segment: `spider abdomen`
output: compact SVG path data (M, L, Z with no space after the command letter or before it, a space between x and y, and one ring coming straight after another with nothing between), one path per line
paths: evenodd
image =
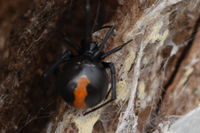
M58 86L61 92L62 97L64 98L67 103L77 108L92 107L96 105L102 101L105 97L106 93L108 89L108 76L105 69L102 64L101 62L94 62L82 57L76 57L71 59L65 63L62 70L59 74Z

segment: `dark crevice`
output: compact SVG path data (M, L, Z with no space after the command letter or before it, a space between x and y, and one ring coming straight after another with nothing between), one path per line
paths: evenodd
M61 34L57 34L59 39L61 40L63 36L60 35L63 34L69 39L76 44L79 45L84 38L86 30L86 26L85 22L87 18L86 19L85 6L85 0L75 1L71 0L73 1L68 9L64 12L62 16L57 23L57 29ZM101 27L105 24L109 22L112 18L112 17L116 12L118 5L117 1L105 0L101 0L100 8L97 21L96 24L94 28L95 30L100 28ZM96 1L90 1L91 11L91 20L89 20L91 24L91 27L92 29L96 18L98 5L99 4L98 0Z
M167 90L172 83L173 83L175 78L177 74L179 69L180 69L182 63L187 56L189 51L190 51L191 48L195 38L196 33L197 34L199 26L200 26L200 16L197 20L192 33L190 37L192 39L190 40L189 40L188 44L184 47L182 52L179 58L176 63L174 71L173 71L171 76L161 91L161 95L157 104L155 111L151 114L150 121L151 121L150 124L148 124L145 130L148 133L152 132L155 128L156 122L155 124L156 118L159 115L162 104L162 102L166 95Z

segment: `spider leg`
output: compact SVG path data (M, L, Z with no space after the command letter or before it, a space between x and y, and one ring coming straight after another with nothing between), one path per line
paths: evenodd
M111 99L114 99L112 100L116 99L116 70L114 64L110 62L103 62L103 63L105 67L110 69L111 75L111 87L109 91L108 91L106 96L105 98L106 100L108 96L111 91L112 91Z
M61 64L66 61L70 59L72 54L71 51L67 50L66 50L63 55L64 56L60 56L62 57L58 59L48 70L44 72L43 77L46 77L50 74Z
M73 3L75 1L71 0L70 1L68 11L69 12L66 17L68 21L69 19L70 21L72 9Z
M132 41L132 39L123 44L119 46L114 48L114 49L111 50L106 53L105 53L99 58L102 59L103 59L112 54L120 50L125 46Z
M81 48L76 44L71 41L68 37L64 36L64 40L69 46L73 48L79 53L81 53Z
M95 18L93 26L91 32L92 34L95 30L96 25L97 27L99 15L101 4L101 0L98 0L98 4Z
M112 91L111 95L111 99L110 99L96 107L92 109L87 112L86 112L82 115L86 115L104 106L116 99L117 95L116 97L116 72L115 67L113 63L105 62L103 62L103 64L105 68L109 68L111 73L111 87L106 96L110 93L110 89Z
M101 29L100 30L104 28L109 28L109 29L106 34L104 38L101 43L97 44L99 45L99 51L101 51L104 47L107 41L113 33L115 28L113 25L112 26L99 28Z
M98 56L104 47L107 41L113 33L115 28L113 25L111 26L106 26L99 29L100 30L105 28L109 28L109 29L106 34L104 38L101 43L98 44L99 50L98 48L98 52L97 50L93 56L93 58L99 57Z
M100 27L100 28L95 30L93 33L99 31L103 29L107 29L106 28L110 29L113 25L105 25L107 26Z
M108 28L109 29L113 26L108 25L106 26L100 27L100 28L93 31L93 33L94 33L103 29L107 29ZM101 39L99 36L98 39Z
M90 44L92 39L91 38L92 34L91 27L91 15L92 17L91 13L90 9L91 11L90 6L90 0L86 0L86 4L85 11L86 17L85 21L86 27L85 38L86 44Z
M67 45L76 50L76 52L80 53L80 49L79 45L78 45L73 42L67 37L66 37L65 33L60 31L59 29L58 31L57 31L62 38L62 41L66 43ZM68 10L66 11L70 13L67 13L66 17L66 21L71 21L71 18L70 20L72 13L71 15L72 9L72 8L74 0L70 0L69 5L67 9Z

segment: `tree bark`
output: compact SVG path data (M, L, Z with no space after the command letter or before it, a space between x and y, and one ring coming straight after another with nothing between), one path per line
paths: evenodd
M197 107L200 99L200 38L199 26L200 22L200 0L133 0L103 1L100 13L99 25L116 25L115 35L108 42L105 52L133 38L133 41L120 51L108 57L105 61L113 62L117 70L117 99L110 104L83 117L82 113L86 110L76 110L68 106L65 102L59 95L55 84L56 74L44 79L41 74L54 63L62 54L65 48L69 48L63 42L62 32L69 37L75 42L79 44L84 35L85 25L84 8L85 4L84 1L54 0L37 0L31 1L21 0L7 1L0 1L0 91L0 132L4 133L40 133L66 133L70 132L89 133L110 133L114 132L121 133L166 132L178 117L177 116L183 115ZM106 30L98 31L93 34L95 41L99 41L104 37ZM92 0L92 12L94 16L98 2Z

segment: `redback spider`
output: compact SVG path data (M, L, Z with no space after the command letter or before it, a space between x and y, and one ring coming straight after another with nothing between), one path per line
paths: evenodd
M102 51L108 39L110 38L114 31L115 26L106 26L102 27L94 32L107 28L108 30L105 36L100 43L92 42L92 35L95 25L91 28L91 17L90 4L90 0L86 0L85 15L86 13L86 31L85 36L80 46L75 44L65 37L65 41L72 47L77 51L78 55L73 55L71 51L67 50L64 52L63 56L59 59L44 73L44 77L46 77L56 69L62 64L63 65L62 70L58 75L58 79L59 89L62 96L67 103L77 108L88 108L95 107L83 114L85 115L98 109L111 102L116 99L116 72L114 64L111 62L107 62L101 61L110 55L120 50L132 40L130 40L123 44L105 53ZM111 87L108 91L109 78L106 69L110 69L111 79ZM96 15L98 19L100 5L100 0L98 5ZM111 99L107 99L110 92L111 92ZM102 100L107 100L103 102L104 103L99 104Z

